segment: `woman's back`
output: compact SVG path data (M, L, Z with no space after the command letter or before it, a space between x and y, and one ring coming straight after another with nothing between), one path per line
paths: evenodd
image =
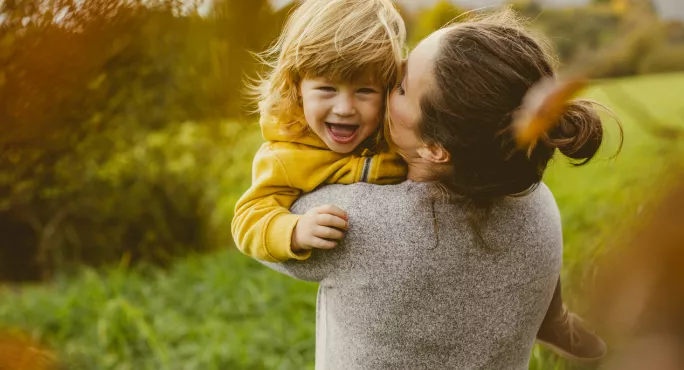
M560 272L562 253L562 237L559 213L552 195L544 184L527 196L502 200L494 205L488 218L480 227L481 240L468 222L468 214L461 205L432 200L429 183L408 182L399 185L381 186L362 184L329 186L302 197L292 209L297 214L320 204L336 204L348 213L351 226L339 248L328 251L315 250L309 260L268 265L273 268L305 280L320 281L317 310L316 369L527 369L529 356L537 330L545 314Z

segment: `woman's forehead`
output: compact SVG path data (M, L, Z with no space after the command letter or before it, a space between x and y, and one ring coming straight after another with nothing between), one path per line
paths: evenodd
M439 49L440 44L445 34L449 32L452 28L443 28L432 33L423 39L412 51L409 56L409 60L420 58L420 60L425 59L432 59L436 54Z
M407 86L407 89L416 88L416 89L424 87L432 83L432 67L435 59L439 51L441 42L448 29L441 29L433 33L421 41L410 54L405 69L406 77L408 85L414 86Z

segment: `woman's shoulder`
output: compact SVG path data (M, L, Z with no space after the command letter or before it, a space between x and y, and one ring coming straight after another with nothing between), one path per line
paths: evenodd
M540 183L525 193L504 198L494 203L492 210L493 222L503 225L507 225L513 228L517 228L524 224L546 224L553 227L557 226L560 222L560 215L558 207L554 197L547 185L543 183Z
M560 217L558 207L554 195L548 186L545 183L541 182L525 194L520 196L507 198L506 201L511 205L517 208L524 213L530 212L534 214L547 215L545 216L554 215Z
M316 191L302 195L291 209L296 213L302 213L311 208L324 204L332 204L346 210L356 210L368 213L389 212L411 216L416 207L423 208L424 203L441 202L438 187L431 183L409 181L393 185L379 185L364 183L358 183L347 185L328 185L317 188ZM513 197L508 197L494 203L491 210L494 217L490 221L515 227L521 223L533 222L549 222L553 224L560 222L560 215L553 194L545 183L539 183L536 187L525 194ZM445 203L447 214L459 218L465 210L461 202L449 200L442 198Z
M292 208L293 212L298 213L302 213L311 208L323 204L332 204L344 209L359 209L368 212L380 211L388 208L388 205L394 205L410 203L412 199L416 200L427 195L421 189L426 186L422 183L418 183L407 181L401 183L393 185L380 185L365 183L356 183L348 185L333 184L320 187L313 192L305 194L299 198Z
M488 232L494 240L499 240L499 245L508 245L516 247L523 246L527 249L533 250L537 248L538 252L545 251L555 255L556 249L562 247L562 230L560 213L552 192L545 183L540 183L526 194L514 197L508 197L495 204L488 219Z

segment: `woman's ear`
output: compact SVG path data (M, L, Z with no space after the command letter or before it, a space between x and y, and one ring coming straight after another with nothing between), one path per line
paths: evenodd
M433 163L440 164L448 163L450 160L450 156L449 152L440 145L436 144L425 144L416 151L422 158Z

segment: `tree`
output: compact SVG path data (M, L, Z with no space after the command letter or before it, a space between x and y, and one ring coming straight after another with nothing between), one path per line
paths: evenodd
M204 229L210 213L203 205L214 183L220 183L223 173L197 170L193 166L204 169L220 164L230 173L230 153L238 143L209 130L222 131L228 126L214 123L240 116L243 106L240 97L244 75L256 66L246 49L258 50L277 34L284 15L272 13L266 2L226 0L212 17L203 18L177 0L142 1L134 0L11 0L0 6L0 99L0 230L14 233L0 244L0 271L9 271L9 262L19 269L48 272L57 264L79 261L95 264L120 259L124 254L135 260L143 259L163 263L178 254L212 248ZM8 255L25 257L23 262L1 258ZM242 29L231 22L241 18Z

